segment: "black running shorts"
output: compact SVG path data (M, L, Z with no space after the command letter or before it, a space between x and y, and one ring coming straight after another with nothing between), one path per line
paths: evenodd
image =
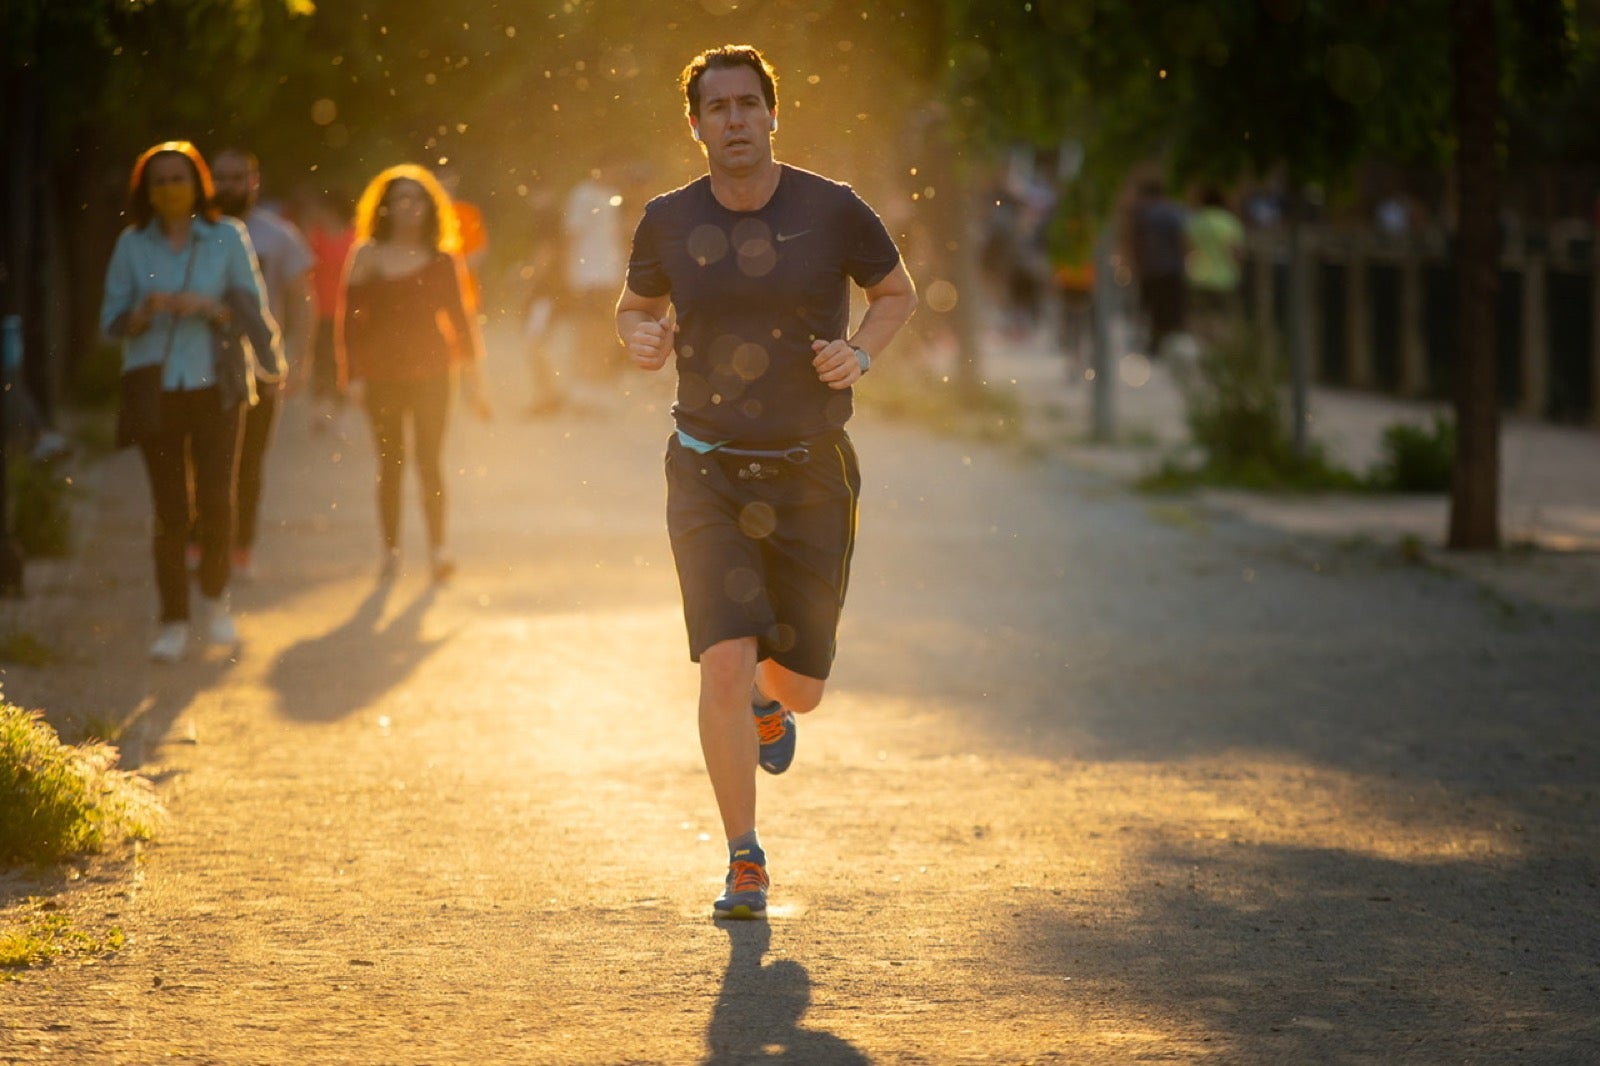
M834 658L837 627L846 592L855 536L860 479L855 453L847 435L842 430L810 443L807 461L695 452L671 437L665 456L668 527L682 593L691 660L698 662L705 649L728 639L756 637L759 655L803 676L826 680Z

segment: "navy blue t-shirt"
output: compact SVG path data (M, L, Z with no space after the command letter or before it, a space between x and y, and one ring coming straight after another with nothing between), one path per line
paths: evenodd
M852 414L852 390L833 390L816 378L812 340L845 338L849 327L850 282L866 288L884 279L899 262L899 252L878 216L847 185L783 164L778 184L767 204L752 212L731 212L715 200L708 175L649 202L636 231L628 271L628 288L644 297L670 296L677 312L676 360L678 384L674 415L678 428L701 441L755 443L804 440L843 426Z

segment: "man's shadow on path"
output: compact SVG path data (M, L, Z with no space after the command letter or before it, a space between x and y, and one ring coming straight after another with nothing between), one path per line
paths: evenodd
M767 921L719 921L730 937L730 954L721 989L707 1029L707 1066L724 1066L752 1062L788 1062L808 1064L867 1064L871 1060L847 1041L832 1034L799 1027L811 1000L811 980L805 967L793 960L779 960L763 966L762 959L770 947L771 929Z
M308 637L283 650L269 672L268 681L278 694L281 715L301 722L332 722L360 710L405 681L433 653L450 640L449 636L428 640L420 639L421 624L436 597L437 587L428 584L404 609L380 626L385 607L394 590L392 582L378 582L346 621L323 634Z

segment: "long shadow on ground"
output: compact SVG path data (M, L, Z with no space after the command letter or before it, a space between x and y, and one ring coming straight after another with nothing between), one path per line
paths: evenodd
M1435 850L1398 856L1337 840L1318 847L1315 821L1298 828L1308 844L1257 840L1259 811L1209 823L1205 812L1164 808L1179 825L1142 822L1108 908L1039 898L1034 921L1003 931L1009 979L1082 996L1085 1017L1173 1017L1218 1046L1220 1061L1600 1061L1600 1030L1592 1006L1600 992L1600 803L1594 693L1600 689L1600 610L1541 609L1485 593L1469 580L1417 566L1378 545L1291 537L1174 501L1135 498L1060 469L982 470L964 477L953 463L949 490L937 497L880 500L874 532L871 498L840 657L847 685L928 709L932 735L1009 756L1109 768L1226 789L1266 764L1343 789L1320 814L1347 826L1375 814L1370 836L1421 834ZM1451 832L1492 840L1492 854L1447 851ZM1230 792L1292 804L1295 792L1269 784Z
M1217 515L1152 519L1149 509L1182 505L1096 491L1096 482L1061 470L1041 469L1001 476L982 470L937 498L879 501L879 530L865 530L841 640L840 673L846 683L936 707L959 708L960 721L995 749L1048 758L1144 762L1184 761L1254 751L1359 775L1446 785L1464 795L1519 793L1546 783L1591 781L1600 761L1592 727L1594 693L1600 689L1600 611L1550 610L1502 602L1465 579L1407 564L1396 551L1277 534ZM905 671L908 658L926 666Z
M1068 980L1083 1014L1105 1016L1109 1004L1122 1015L1176 1018L1230 1062L1443 1061L1600 1062L1600 1026L1592 1007L1600 996L1600 943L1589 920L1600 866L1593 857L1572 853L1529 856L1533 879L1521 867L1488 861L1414 863L1324 849L1199 842L1158 849L1142 858L1150 879L1125 886L1124 903L1107 909L1059 910L1015 927L997 950L1032 961L1031 972Z
M870 1060L846 1040L832 1034L800 1026L811 1001L811 980L804 966L792 960L762 961L770 946L771 928L766 921L720 923L729 936L730 953L721 988L708 1026L706 1066L722 1066L759 1061L785 1061L826 1066L863 1066Z
M436 595L430 584L397 614L384 621L384 613L393 585L381 581L370 591L347 620L327 632L307 638L285 649L269 670L268 681L278 693L280 713L294 721L331 722L356 712L402 684L434 653L452 638L421 639L421 625Z

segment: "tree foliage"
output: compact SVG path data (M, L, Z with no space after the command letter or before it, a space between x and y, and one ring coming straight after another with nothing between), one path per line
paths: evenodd
M1449 104L1448 25L1438 0L1224 0L1178 3L1161 0L1040 0L1036 3L991 5L972 0L951 0L961 10L952 58L971 127L991 143L1022 137L1047 145L1068 136L1086 140L1090 165L1118 174L1139 160L1162 156L1184 180L1230 180L1282 171L1294 182L1336 180L1367 155L1385 151L1438 152Z
M604 161L627 163L640 195L693 177L702 159L685 134L675 78L686 58L708 45L745 40L764 48L779 68L783 157L852 180L917 245L930 276L956 277L971 231L962 206L997 149L1022 139L1046 146L1081 141L1089 179L1073 193L1087 207L1105 205L1131 163L1158 156L1185 180L1283 172L1300 181L1334 181L1371 152L1442 161L1451 151L1448 0L717 0L644 10L631 0L461 0L449 6L382 0L355 5L288 0L12 0L0 10L9 102L19 78L30 79L43 111L42 180L65 190L67 229L112 230L121 181L135 152L160 139L187 137L209 152L229 143L250 146L262 157L268 195L286 196L302 184L351 192L379 168L400 160L459 163L465 192L484 206L501 251L530 238L518 201L542 187L557 191ZM1583 53L1570 32L1571 0L1499 0L1515 16L1506 46L1527 58L1509 66L1519 86ZM82 248L77 269L89 285L100 248Z

